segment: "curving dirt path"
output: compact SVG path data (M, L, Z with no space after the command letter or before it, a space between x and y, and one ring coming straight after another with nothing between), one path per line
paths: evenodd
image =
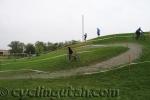
M91 74L95 73L102 72L110 70L115 67L121 65L133 62L135 60L140 57L140 55L142 52L142 46L138 44L134 43L119 43L121 44L117 44L101 45L89 45L90 47L94 47L111 46L119 46L128 47L129 49L129 50L115 57L111 58L108 60L98 63L94 65L81 67L73 69L67 70L65 70L53 72L52 73L46 72L35 70L30 69L31 72L31 73L22 74L9 76L7 77L1 77L0 75L0 79L35 79L39 78L46 79L65 77L69 76L78 75ZM28 70L29 70L29 69L25 69Z

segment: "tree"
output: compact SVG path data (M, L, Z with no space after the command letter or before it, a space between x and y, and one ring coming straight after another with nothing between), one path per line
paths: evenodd
M8 45L11 49L10 50L11 53L23 53L24 51L24 47L25 47L24 43L22 43L18 41L13 41Z
M35 48L37 56L38 55L42 53L46 50L46 44L43 42L37 41L35 44Z
M46 51L52 51L56 49L55 45L53 43L49 42L48 42L46 46Z
M28 43L25 47L25 53L31 54L35 54L35 46L32 44Z

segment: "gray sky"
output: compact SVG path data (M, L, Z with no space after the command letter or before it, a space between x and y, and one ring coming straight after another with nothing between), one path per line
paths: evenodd
M96 37L96 28L99 26L102 32L101 34L104 35L116 33L130 32L134 32L140 25L144 31L150 31L150 10L149 12L150 6L150 0L0 0L0 49L7 49L7 45L13 40L17 40L26 43L33 43L37 40L47 42L47 41L54 42L58 42L62 41L75 39L76 40L81 40L81 15L84 14L85 18L85 30L88 34L88 38Z

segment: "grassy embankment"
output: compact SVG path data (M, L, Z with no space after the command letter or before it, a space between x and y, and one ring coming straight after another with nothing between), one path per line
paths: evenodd
M97 89L112 88L119 89L120 91L120 96L118 97L111 97L113 98L107 97L97 97L89 98L73 97L56 98L51 99L54 100L149 100L150 98L150 84L149 86L150 80L150 63L140 63L142 64L132 65L130 67L130 72L128 66L120 69L110 71L103 73L99 73L91 75L75 76L63 78L55 79L38 79L18 80L1 80L0 85L2 87L8 88L9 90L14 89L21 88L32 89L37 87L38 86L43 86L47 88L51 88L56 89L64 88L70 86L74 87L75 88L85 87L91 89ZM112 35L111 37L114 37L106 40L99 40L98 39L110 37L110 36L103 37L97 38L97 40L90 43L95 44L99 44L112 43L131 42L139 43L139 44L143 45L143 53L139 59L134 62L149 61L150 61L150 36L148 35L146 36L146 40L139 40L137 41L132 38L132 35L128 34L126 35ZM23 98L19 100L50 100L50 98L42 98L36 97L38 98L21 97ZM7 97L1 97L0 100L18 100L18 98L16 97L9 96ZM128 37L115 37L113 36L130 36Z

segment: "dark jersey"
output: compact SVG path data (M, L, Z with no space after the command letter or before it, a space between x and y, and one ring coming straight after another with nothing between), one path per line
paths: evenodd
M69 54L71 54L73 53L73 51L70 47L68 48Z

